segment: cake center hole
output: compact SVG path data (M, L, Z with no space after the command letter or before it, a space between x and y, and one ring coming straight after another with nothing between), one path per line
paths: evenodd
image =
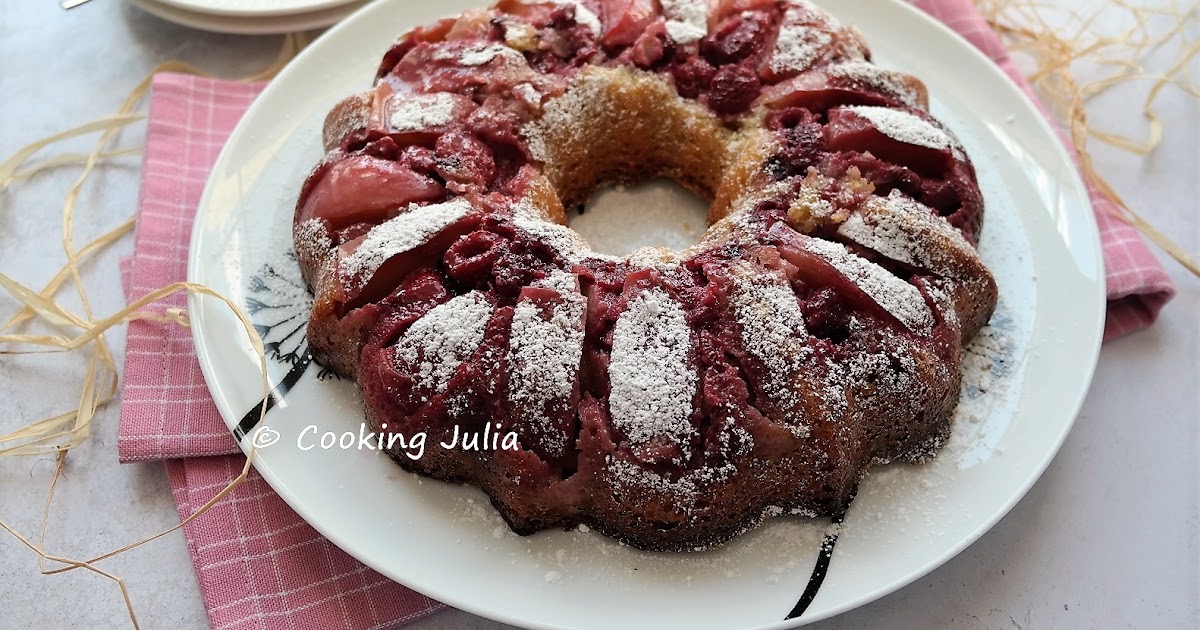
M670 179L660 178L628 186L602 186L584 206L582 212L573 209L567 213L569 226L583 236L596 252L610 255L625 256L642 247L657 246L679 251L696 244L707 230L708 202Z

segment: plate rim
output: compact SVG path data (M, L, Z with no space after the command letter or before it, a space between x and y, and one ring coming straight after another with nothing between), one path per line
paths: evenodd
M219 7L204 7L202 2L195 2L187 0L157 0L158 3L191 13L223 17L246 18L279 18L326 10L353 3L358 0L316 0L301 8L247 9L229 6Z
M977 541L1007 515L1027 494L1057 456L1076 421L1090 388L1102 344L1106 297L1103 251L1097 223L1088 189L1056 128L1016 83L992 60L960 34L942 22L902 0L886 0L886 3L950 37L961 51L988 68L989 82L1002 85L1030 112L1040 134L1054 139L1052 150L1058 164L1069 166L1063 177L1072 195L1085 204L1088 211L1065 216L1066 223L1056 222L1055 231L1062 236L1069 227L1071 236L1064 249L1073 256L1091 251L1090 270L1094 279L1088 318L1078 324L1089 326L1092 330L1081 370L1081 384L1066 407L1072 411L1056 435L1046 435L1046 453L1007 499L967 535L937 556L883 587L862 593L826 610L798 618L746 627L745 630L773 630L796 627L840 615L898 591L940 567ZM353 22L365 18L388 2L378 1L369 4L323 33L299 54L255 99L229 136L232 140L280 82L288 79L301 60L318 54L319 44L327 38L336 36ZM492 620L534 629L554 630L566 627L533 622L474 605L450 592L443 592L395 580L403 585L454 607ZM297 500L276 477L269 467L261 469L255 464L263 478L309 525L357 560L394 580L384 569L375 566L366 558L349 550L358 546L325 529L318 519L310 520L304 511L296 507ZM200 264L198 243L203 237L201 210L208 206L214 186L212 174L229 159L231 142L227 141L218 155L198 205L189 243L187 280L194 281ZM221 403L220 389L205 339L201 335L202 326L192 326L192 336L198 359L204 379L228 428L237 424L237 413ZM189 312L200 313L200 295L188 294ZM1076 237L1086 238L1086 248L1075 241ZM245 452L247 447L239 440L238 445ZM831 0L817 0L822 6Z
M227 14L197 12L159 0L129 0L134 7L158 19L187 28L216 33L242 35L276 35L307 31L335 25L369 4L369 0L352 0L312 11L269 15Z

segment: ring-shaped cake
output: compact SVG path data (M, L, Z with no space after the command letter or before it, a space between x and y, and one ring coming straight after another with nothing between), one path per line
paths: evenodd
M444 480L478 485L517 533L584 524L641 549L688 550L717 546L774 514L835 514L844 509L870 464L898 459L922 461L945 439L958 398L963 345L988 321L997 300L995 282L975 251L984 206L971 163L953 134L929 115L925 86L914 77L876 67L860 34L804 0L587 0L531 3L506 1L411 30L386 53L372 89L340 102L325 120L326 151L301 191L293 226L296 254L315 299L307 336L316 360L357 381L370 423L384 436L425 434L431 445L476 435L475 448L429 448L417 459L398 446L388 451L405 469ZM649 247L624 258L598 254L566 224L564 209L583 203L598 185L667 176L710 201L709 229L698 244L682 252ZM516 442L498 447L495 436L512 433Z

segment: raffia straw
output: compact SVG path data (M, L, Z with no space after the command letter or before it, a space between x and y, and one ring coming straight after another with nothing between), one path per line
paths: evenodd
M44 148L67 139L96 132L122 128L127 125L141 120L145 118L144 114L121 113L116 115L95 120L33 142L20 149L2 163L0 163L0 191L5 189L16 180L15 175L20 165L24 164L29 158Z
M57 156L35 164L11 175L5 185L28 180L44 171L51 170L67 166L81 165L87 162L90 157L89 154L71 153ZM142 149L138 146L125 149L102 153L98 157L100 162L105 162L122 157L140 155Z
M1189 40L1188 25L1195 25L1200 6L1193 2L1181 7L1174 1L1161 2L1154 6L1135 6L1127 0L1108 0L1098 3L1090 13L1069 12L1031 0L975 0L988 22L1002 36L1008 49L1030 55L1036 65L1028 80L1066 122L1084 178L1116 204L1117 217L1127 222L1193 274L1200 277L1200 267L1194 258L1127 204L1106 179L1098 171L1088 144L1091 138L1139 156L1150 155L1162 141L1165 125L1154 106L1164 89L1175 88L1200 100L1200 91L1193 68L1200 52L1200 41ZM1087 104L1100 95L1133 82L1150 84L1140 108L1148 127L1142 139L1124 134L1098 129L1088 123ZM1096 33L1098 23L1107 11L1121 11L1132 26L1120 34L1105 37ZM1089 63L1109 73L1101 78L1081 85L1072 67L1079 62ZM1173 62L1162 72L1147 72L1144 63L1155 53L1173 53ZM1066 26L1048 16L1054 10L1070 19ZM1168 28L1155 26L1168 19L1175 20Z
M95 320L80 273L81 264L132 230L135 220L131 217L80 248L74 246L73 218L81 189L97 166L115 158L139 154L140 148L108 150L108 146L122 128L146 118L136 111L157 72L173 72L211 76L183 62L171 61L159 65L133 88L116 114L95 120L28 144L0 163L0 194L15 183L25 181L46 170L81 164L81 173L67 193L62 210L63 223L62 242L67 262L39 292L0 272L0 287L23 305L0 329L0 355L91 350L76 409L34 422L0 436L0 456L56 454L56 465L46 495L36 544L0 518L0 527L37 554L39 571L46 576L83 568L117 583L133 627L140 628L128 588L121 577L96 567L95 563L136 548L184 527L230 493L246 479L256 453L252 444L241 473L215 496L175 526L87 560L77 560L45 552L45 537L55 489L70 450L87 439L95 412L114 398L116 391L117 367L103 334L110 328L137 318L190 327L187 311L170 307L161 312L141 310L170 295L182 292L216 298L238 317L260 362L264 402L259 415L266 413L265 399L269 391L266 356L261 338L243 310L229 298L206 286L182 281L158 288L106 318ZM29 165L32 156L60 141L98 132L100 136L89 154L63 154ZM304 34L288 34L276 58L268 67L243 79L249 81L270 79L308 43ZM69 281L80 299L81 314L73 313L54 300ZM58 334L22 334L6 332L26 323L40 323ZM52 561L63 566L47 570L42 561ZM34 347L30 349L10 349L12 345Z

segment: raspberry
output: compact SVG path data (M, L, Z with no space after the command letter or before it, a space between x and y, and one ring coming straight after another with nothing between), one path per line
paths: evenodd
M737 65L726 65L717 70L710 83L709 103L710 107L719 114L734 114L747 110L758 96L761 90L761 85L756 73L748 68Z
M766 41L766 31L765 16L757 13L751 13L731 16L722 22L713 33L701 41L701 51L705 58L714 65L722 65L735 63L761 53Z
M685 98L696 98L707 89L716 70L701 57L693 56L671 66L671 73L674 79L677 92Z
M435 147L435 153L437 157L437 172L447 181L447 187L456 192L464 192L470 188L484 189L494 181L496 169L492 152L485 144L470 134L459 131L450 131L438 138Z

